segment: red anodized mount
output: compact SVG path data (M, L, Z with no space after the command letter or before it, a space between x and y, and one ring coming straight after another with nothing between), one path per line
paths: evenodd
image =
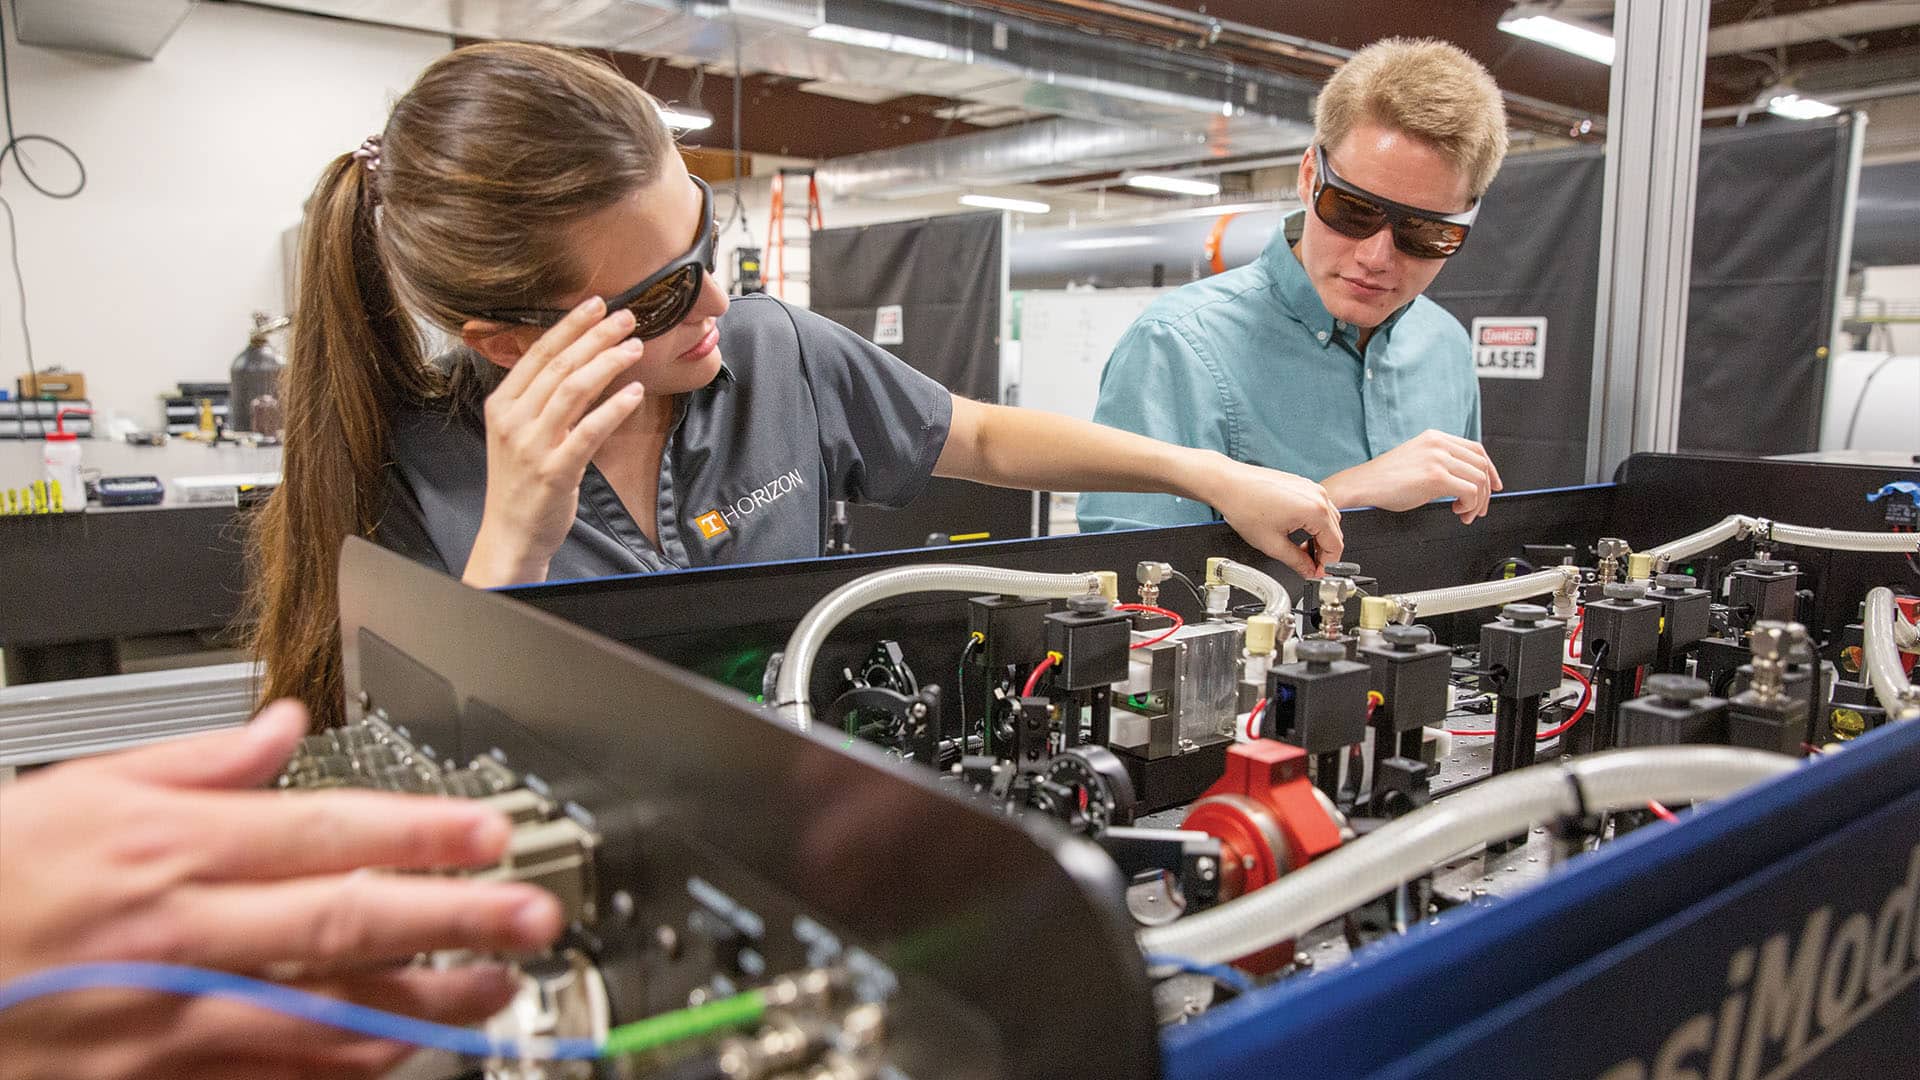
M1324 808L1308 774L1306 750L1281 742L1264 739L1229 747L1223 776L1194 803L1181 828L1208 833L1222 842L1221 900L1228 900L1268 885L1283 875L1340 846L1340 828ZM1263 974L1277 970L1293 959L1294 942L1288 941L1236 961L1238 966Z

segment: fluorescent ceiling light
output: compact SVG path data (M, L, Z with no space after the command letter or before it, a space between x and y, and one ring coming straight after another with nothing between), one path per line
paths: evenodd
M1793 93L1769 97L1767 104L1767 112L1787 118L1804 120L1824 118L1836 115L1840 111L1838 107L1816 99L1802 97Z
M1498 24L1501 30L1563 50L1608 65L1614 63L1615 41L1610 34L1580 23L1542 14L1522 15L1503 17Z
M1150 236L1114 236L1112 237L1092 237L1066 240L1061 242L1060 247L1065 250L1085 251L1115 249L1149 246L1157 242Z
M715 121L713 116L705 110L697 106L663 106L659 107L658 112L663 122L670 128L678 130L701 130L712 126Z
M964 194L957 199L961 204L978 208L1003 210L1021 213L1042 214L1050 212L1051 208L1049 203L977 194Z
M1169 212L1166 217L1190 218L1195 217L1217 217L1230 214L1253 213L1285 209L1279 201L1262 201L1234 203L1216 204L1182 209Z
M1126 177L1124 182L1128 186L1141 189L1193 196L1214 196L1220 192L1220 185L1216 182L1191 178L1148 174L1137 174Z
M946 60L952 58L952 52L946 44L908 36L826 23L808 30L808 37L817 40L889 51L932 60Z

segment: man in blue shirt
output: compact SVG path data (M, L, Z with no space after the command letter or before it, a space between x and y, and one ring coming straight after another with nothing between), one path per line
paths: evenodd
M1394 39L1361 50L1327 83L1316 109L1316 144L1301 163L1297 190L1306 209L1291 214L1256 262L1177 289L1151 306L1120 340L1103 374L1095 421L1321 481L1337 505L1402 510L1447 497L1464 524L1482 515L1502 480L1480 443L1480 399L1468 334L1456 319L1421 294L1467 237L1478 205L1506 153L1506 124L1499 90L1481 65L1450 44ZM1079 501L1084 531L1216 520L1211 506L1173 496L1088 492Z

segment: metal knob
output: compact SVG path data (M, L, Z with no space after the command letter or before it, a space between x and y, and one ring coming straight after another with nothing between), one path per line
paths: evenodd
M1596 554L1603 559L1617 559L1624 558L1631 553L1631 547L1626 541L1616 538L1601 538L1596 545Z
M1655 577L1655 585L1661 589L1670 592L1676 592L1695 588L1699 584L1694 576L1678 574L1664 574Z
M1645 691L1672 705L1684 704L1707 696L1711 689L1706 681L1691 676L1669 673L1648 675L1645 681Z
M1382 639L1396 651L1409 652L1414 650L1418 645L1426 643L1429 639L1427 631L1421 627L1401 624L1391 624L1381 631Z
M1335 662L1344 660L1346 656L1346 648L1342 643L1320 639L1308 639L1300 641L1297 647L1297 655L1299 660L1321 670Z
M1517 625L1528 626L1533 625L1547 618L1549 613L1546 607L1532 604L1515 603L1504 606L1501 612L1502 617Z
M1646 598L1647 588L1643 583L1635 582L1626 583L1610 583L1604 586L1604 597L1609 600L1637 600Z
M1110 609L1111 605L1107 598L1098 594L1087 594L1068 598L1067 603L1069 611L1076 614L1089 615L1104 613Z
M1358 563L1342 561L1329 564L1325 567L1324 576L1350 578L1358 576L1362 570Z

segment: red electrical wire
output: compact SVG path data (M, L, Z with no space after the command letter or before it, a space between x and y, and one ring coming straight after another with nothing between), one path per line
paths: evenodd
M1677 822L1678 818L1674 813L1659 802L1654 800L1648 800L1647 807L1652 813L1662 821L1671 822Z
M1557 737L1565 732L1586 715L1592 701L1593 691L1591 680L1576 669L1563 665L1563 672L1581 683L1583 690L1582 695L1576 710L1568 720L1544 732L1538 734L1537 738L1542 741Z
M1030 674L1022 690L1021 697L1028 697L1033 695L1039 681L1046 671L1053 667L1056 659L1056 655L1051 653L1037 665Z
M1584 650L1584 641L1580 638L1584 627L1585 613L1583 606L1579 610L1579 617L1569 638L1569 650L1571 655L1577 657L1582 655Z
M1174 624L1163 633L1148 640L1130 645L1132 649L1144 648L1158 643L1167 639L1184 626L1184 620L1176 612L1160 607L1141 604L1119 604L1114 606L1115 611L1138 611L1161 615L1171 619Z
M1256 704L1250 713L1247 725L1247 734L1250 740L1259 738L1258 731L1258 722L1269 700L1263 697Z
M1566 721L1546 731L1537 734L1537 740L1543 741L1555 738L1569 729L1585 715L1591 702L1592 692L1592 684L1588 678L1572 667L1563 665L1563 672L1581 683L1583 690L1582 695L1574 714ZM1454 736L1493 736L1496 732L1492 729L1474 730L1461 730L1445 729L1447 734Z
M1636 669L1636 677L1634 694L1637 698L1641 693L1645 675L1645 667Z

